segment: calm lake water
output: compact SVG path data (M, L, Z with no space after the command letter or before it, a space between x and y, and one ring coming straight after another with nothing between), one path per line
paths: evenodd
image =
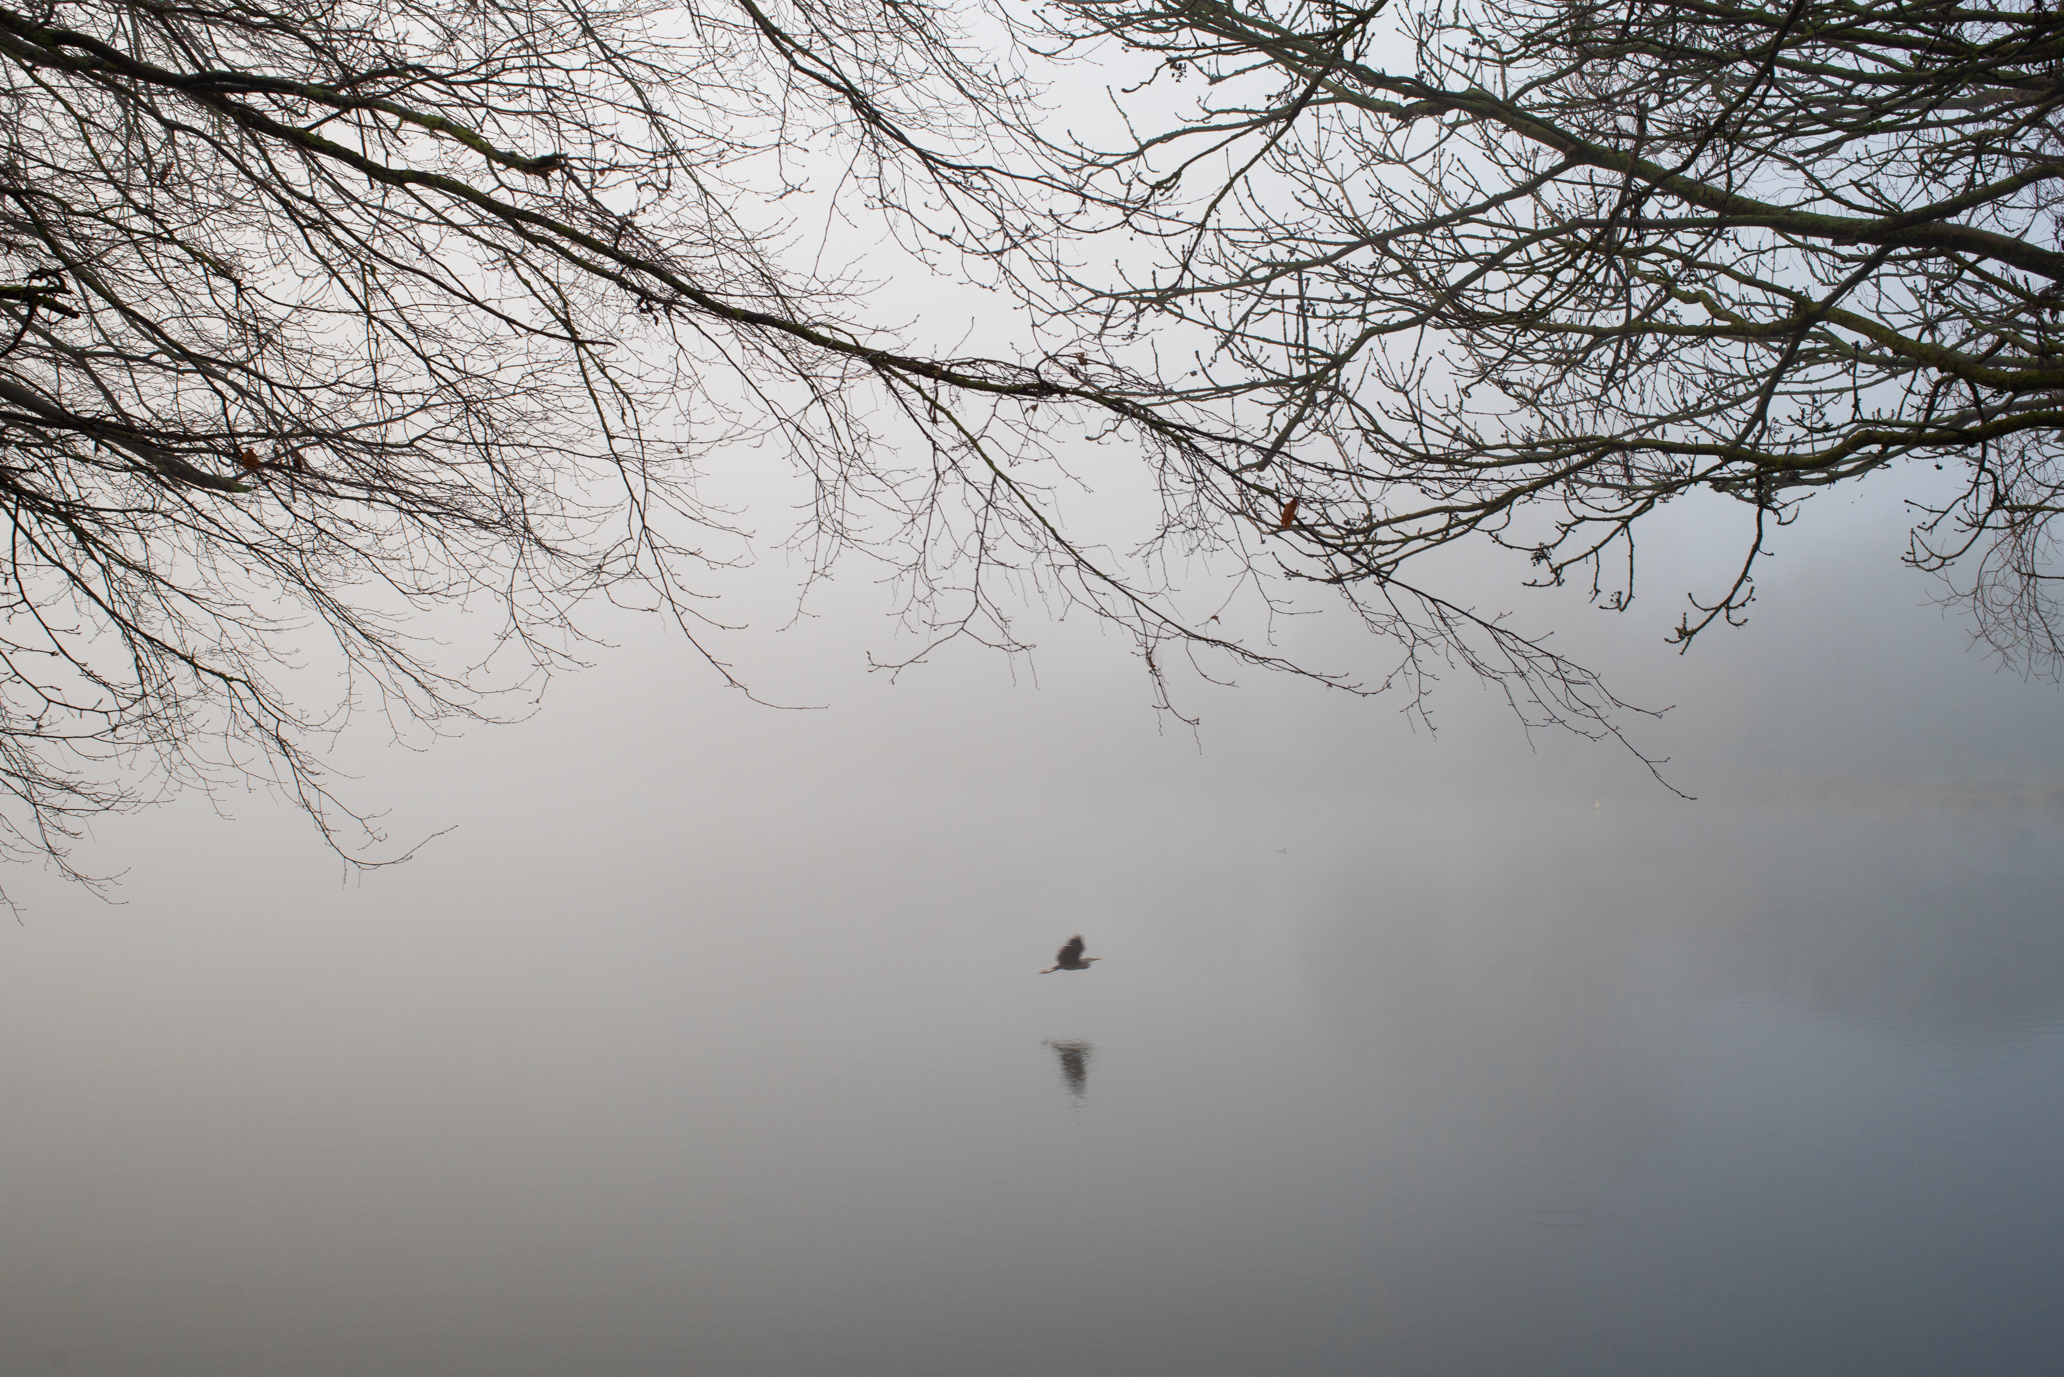
M778 799L702 816L573 864L475 837L357 888L270 893L235 872L30 914L0 964L0 1371L135 1374L882 1374L1783 1374L2057 1374L2064 1329L2064 814L2038 799L1861 797L1767 805L1408 803L1361 797L1099 797L895 794L849 809ZM1077 930L1101 960L1089 973L1035 974Z

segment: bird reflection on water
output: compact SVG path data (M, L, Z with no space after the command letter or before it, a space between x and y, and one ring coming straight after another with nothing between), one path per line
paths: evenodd
M1047 1039L1044 1045L1054 1049L1058 1055L1062 1079L1070 1094L1079 1101L1085 1093L1088 1063L1094 1049L1092 1044L1084 1041Z

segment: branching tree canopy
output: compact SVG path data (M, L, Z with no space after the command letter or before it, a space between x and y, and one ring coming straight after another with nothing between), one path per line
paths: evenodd
M1742 616L1765 541L1814 493L1901 465L1918 515L1907 560L1948 576L1983 637L2013 664L2054 675L2060 656L2051 524L2064 500L2064 254L2058 247L2064 180L2064 14L2043 4L1855 3L1851 0L1437 0L1400 14L1325 0L1058 0L1040 11L1031 42L1108 63L1129 54L1137 84L1112 96L1130 122L1123 142L1088 131L1056 156L1082 195L1021 282L1055 318L1195 342L1193 360L1163 376L1169 402L1228 408L1265 444L1259 453L1186 453L1172 485L1231 521L1282 529L1292 572L1339 585L1387 630L1447 652L1485 627L1416 591L1413 574L1442 546L1503 545L1529 561L1537 582L1579 577L1611 608L1633 598L1636 533L1661 504L1702 489L1739 501L1751 514L1741 560L1696 594L1675 638ZM1612 709L1596 684L1558 665L1567 694L1535 700L1583 725ZM1542 661L1489 668L1537 683ZM1098 253L1099 230L1124 246Z
M855 184L984 178L975 130L1023 125L1014 77L963 62L934 17L864 0L787 7L604 0L269 0L264 5L87 0L0 11L0 482L10 532L0 624L0 843L60 861L84 820L182 787L257 776L287 789L330 835L364 822L336 799L320 766L324 734L356 711L430 724L494 713L477 660L447 665L408 619L439 605L494 608L501 654L549 672L579 643L573 610L598 593L667 609L695 636L694 573L739 556L732 516L695 500L698 464L791 454L817 482L817 506L798 538L821 563L852 542L888 542L942 627L1009 642L1004 612L978 574L986 563L1050 567L1099 608L1150 637L1163 614L1054 531L1002 462L1037 460L1037 430L1009 431L1022 403L1078 401L1147 449L1208 440L1135 405L1117 368L914 356L847 319L847 284L785 269L782 225L766 211L816 166ZM340 669L343 694L311 704L297 666Z
M84 821L182 787L257 776L287 789L333 837L359 820L333 797L320 763L325 734L359 711L433 725L495 713L478 654L452 665L410 620L432 607L495 608L498 654L546 673L574 654L579 605L599 595L665 609L696 639L699 574L745 555L737 517L696 498L709 465L788 456L816 486L798 541L818 567L858 544L890 558L928 635L1014 648L1009 587L1085 604L1133 634L1158 685L1166 649L1297 671L1162 580L1163 554L1215 556L1267 616L1289 577L1336 587L1397 646L1408 700L1450 664L1498 682L1526 718L1614 736L1624 709L1592 674L1425 580L1426 555L1473 543L1511 549L1542 583L1582 575L1607 606L1627 605L1641 519L1694 489L1734 498L1754 517L1741 565L1684 618L1681 640L1743 612L1764 540L1815 491L1900 464L1961 477L1921 484L1911 562L1956 575L1986 638L2030 668L2058 665L2048 525L2061 497L2057 136L2064 21L2045 10L1784 0L1767 8L1689 0L1428 5L1396 18L1417 57L1410 75L1387 70L1383 6L1086 0L942 10L887 0L293 0L260 6L157 0L48 0L0 13L0 493L10 530L0 607L0 844L59 861ZM784 195L833 183L948 267L1002 272L1036 316L1009 358L951 358L858 323L858 283L785 262ZM1072 536L1059 497L1080 459L1053 437L1088 427L1160 490L1161 520L1118 553ZM1124 123L1040 103L1037 64L1081 58L1145 79L1112 97ZM310 702L302 666L342 670L342 694Z

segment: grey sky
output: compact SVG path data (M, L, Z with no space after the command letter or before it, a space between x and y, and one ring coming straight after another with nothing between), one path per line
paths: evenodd
M1196 1373L1402 1371L1581 1371L1621 1350L1680 1371L1838 1371L1834 1334L1877 1371L1932 1371L1968 1322L1993 1326L2002 1372L2030 1370L2030 1294L2053 1270L2055 1095L2063 982L2054 920L2058 695L1986 668L1889 560L1887 525L1785 543L1754 624L1675 658L1650 619L1547 609L1639 699L1679 704L1650 740L1698 804L1673 799L1614 750L1523 734L1466 681L1445 686L1437 740L1393 710L1267 678L1192 694L1205 728L1159 730L1124 648L1078 623L1038 631L1037 683L992 657L953 654L892 684L861 669L879 593L855 578L796 630L745 636L736 659L770 695L831 708L777 713L721 689L647 619L626 617L594 670L555 685L535 719L410 754L359 735L341 752L401 839L453 825L412 864L346 883L289 809L254 795L220 821L194 800L98 828L102 854L130 867L116 908L28 876L5 970L4 1370L208 1372ZM1035 976L1077 929L1106 960L1085 976ZM1052 1040L1093 1045L1079 1101L1057 1077ZM1311 621L1297 649L1352 655L1339 624ZM1855 1160L1856 1134L1908 1145Z
M710 642L781 712L730 691L652 616L596 610L594 668L556 681L531 720L410 751L362 721L335 758L400 847L448 828L406 866L350 877L285 804L260 792L100 821L81 864L123 874L112 907L33 870L7 877L25 912L0 963L0 1374L896 1374L1598 1373L1936 1373L1968 1365L1970 1335L1987 1335L1988 1373L2052 1370L2064 1138L2064 947L2057 916L2064 754L2058 689L1998 672L1900 564L1903 494L1897 474L1809 507L1762 568L1751 623L1677 655L1662 643L1687 587L1712 590L1739 553L1740 513L1718 501L1669 510L1645 539L1643 597L1623 616L1518 586L1519 564L1452 564L1453 586L1605 671L1624 698L1673 711L1628 729L1694 803L1670 795L1621 749L1521 728L1460 670L1438 687L1432 735L1392 695L1364 701L1279 676L1174 686L1201 729L1157 716L1129 646L1084 618L1025 617L1028 662L957 646L893 681L865 663L900 652L876 569L848 559L794 621L792 572L777 556L717 586L751 629ZM1279 633L1302 663L1381 675L1386 650L1321 601ZM710 496L749 499L768 552L796 495L745 453ZM1080 474L1124 511L1126 455L1116 446L1079 455ZM1035 975L1078 930L1101 960L1087 975ZM1116 545L1124 524L1069 496ZM1075 1085L1055 1047L1087 1047Z

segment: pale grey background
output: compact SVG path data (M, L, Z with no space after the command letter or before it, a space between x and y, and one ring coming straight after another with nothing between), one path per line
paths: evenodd
M276 800L189 801L100 828L95 859L130 866L114 908L17 869L22 925L0 927L0 1373L609 1374L2055 1373L2064 1342L2063 770L2057 690L1994 672L1899 567L1891 493L1817 513L1771 563L1753 624L1676 659L1660 642L1676 610L1661 588L1621 619L1467 578L1615 671L1627 696L1678 709L1642 735L1697 803L1676 800L1615 750L1520 733L1484 693L1450 682L1434 739L1394 711L1277 680L1185 690L1203 731L1157 724L1124 646L1078 620L1039 630L1035 669L957 653L894 684L863 671L886 597L859 565L787 632L779 577L741 592L758 625L731 652L763 692L828 711L775 713L722 690L648 618L602 623L622 647L553 689L534 720L412 753L359 733L339 753L401 840L456 827L404 867L349 881ZM1706 510L1656 554L1658 585L1719 546ZM1285 633L1308 659L1359 654L1343 621L1312 618ZM1104 960L1087 975L1034 975L1076 930ZM1090 1043L1084 1093L1071 1095L1050 1039Z

